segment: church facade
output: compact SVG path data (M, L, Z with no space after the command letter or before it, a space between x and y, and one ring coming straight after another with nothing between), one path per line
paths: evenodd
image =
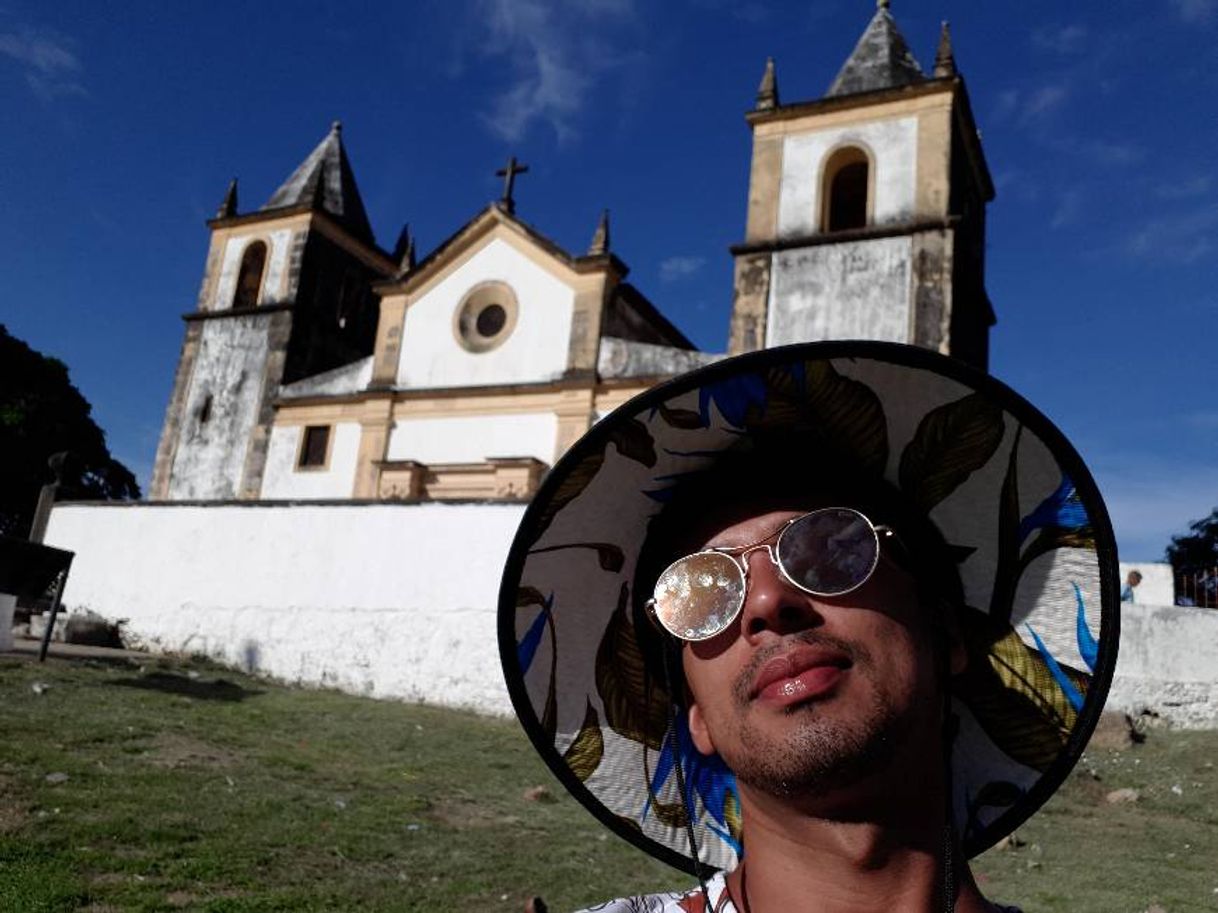
M186 334L157 454L150 494L157 501L312 500L406 501L528 499L549 466L601 416L651 385L722 356L698 351L640 290L626 281L628 266L611 248L608 216L603 214L586 252L566 251L516 215L511 186L520 167L509 161L504 194L421 259L407 230L389 252L373 236L337 124L259 210L240 213L234 181L215 219L197 309L186 316ZM883 1L823 99L782 103L772 60L767 64L749 122L753 143L745 237L737 246L728 354L800 341L852 338L882 339L926 346L985 368L993 314L984 286L985 207L994 190L945 25L931 73L921 70Z

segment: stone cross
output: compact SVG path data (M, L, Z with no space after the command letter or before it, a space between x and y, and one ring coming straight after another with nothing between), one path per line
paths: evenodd
M529 169L527 165L518 163L514 155L509 158L506 168L496 170L496 175L505 178L504 191L501 202L504 207L509 213L514 212L514 202L513 193L515 177L519 174L527 173Z

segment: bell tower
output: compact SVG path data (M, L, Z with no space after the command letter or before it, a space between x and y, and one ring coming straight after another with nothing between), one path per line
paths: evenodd
M342 141L340 124L336 122L328 134L260 209L244 214L238 212L237 181L232 182L215 217L209 221L210 245L196 310L184 315L186 332L154 467L150 498L161 500L258 498L279 385L371 355L378 314L371 284L394 274L396 267L391 257L377 246Z
M956 69L949 28L944 22L931 76L923 73L890 13L888 0L880 0L875 14L823 98L782 104L773 60L767 62L754 109L745 116L754 135L745 240L734 247L735 273L729 352L734 354L764 347L825 339L874 339L916 344L956 357L984 370L988 363L988 333L995 320L984 282L985 207L995 194L962 77Z

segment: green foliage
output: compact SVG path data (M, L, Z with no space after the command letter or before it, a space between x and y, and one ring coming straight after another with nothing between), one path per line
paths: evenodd
M1166 550L1166 556L1176 573L1218 567L1218 507L1207 517L1196 521L1189 525L1190 533L1173 537L1172 542Z
M58 497L62 499L126 499L139 497L139 488L131 471L110 456L102 430L92 421L90 405L70 381L67 367L61 361L38 352L14 337L0 323L0 452L4 477L0 489L0 534L24 536L28 531L42 485L52 480L47 461L53 454L68 452Z

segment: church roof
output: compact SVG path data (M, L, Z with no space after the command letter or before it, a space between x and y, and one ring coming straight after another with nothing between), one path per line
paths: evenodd
M836 97L903 86L923 82L926 78L891 16L887 0L880 0L875 14L853 50L826 93L826 97Z
M313 206L327 213L361 240L374 243L373 233L341 138L341 123L336 121L327 135L275 192L260 211L303 206Z

